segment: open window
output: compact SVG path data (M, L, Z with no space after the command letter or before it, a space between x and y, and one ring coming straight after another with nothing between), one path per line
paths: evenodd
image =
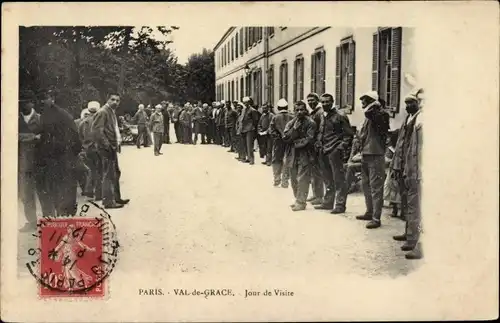
M342 39L340 44L336 49L336 90L335 97L336 105L347 113L351 113L354 110L355 102L355 44L353 36Z

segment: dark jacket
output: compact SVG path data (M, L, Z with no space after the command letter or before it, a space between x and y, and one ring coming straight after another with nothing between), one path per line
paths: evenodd
M415 128L416 116L409 121L408 121L411 116L409 113L401 126L396 144L394 156L391 162L390 166L391 170L404 171L406 162L406 157L410 143L413 132Z
M81 121L78 127L78 131L80 140L82 143L83 148L88 151L90 149L95 148L94 139L92 135L91 129L93 120L93 115L90 115Z
M236 122L238 118L238 113L233 109L231 109L226 112L225 125L226 128L233 128L236 126Z
M181 108L177 107L172 111L172 120L175 124L176 123L179 121L179 116L182 110Z
M283 140L287 143L291 144L287 159L287 163L290 167L296 162L304 165L313 162L315 157L314 146L316 128L316 124L311 118L306 116L305 118L301 120L297 118L292 119L285 127Z
M41 130L40 114L34 112L31 118L27 124L22 115L19 115L18 132L18 172L29 172L34 171L35 167L35 160L36 156L35 154L38 140L35 137Z
M353 136L353 132L348 119L345 115L340 113L334 109L324 117L323 131L321 139L323 152L326 154L328 154L336 150L342 150L344 154L349 147Z
M256 130L258 122L258 118L259 116L257 112L254 108L250 107L245 107L242 112L240 116L241 128L241 133L245 133Z
M316 108L311 111L311 115L310 115L312 119L316 124L315 142L316 141L321 142L322 138L324 123L324 112L322 106L318 104Z
M273 117L273 114L269 112L267 113L263 113L260 117L257 129L259 133L266 133L263 135L267 135L269 130L270 124Z
M219 126L225 127L225 122L226 108L224 107L220 107L218 111L218 113L216 117L216 125Z
M81 143L78 136L78 132L74 121L71 115L67 111L55 105L49 108L45 108L40 117L41 131L41 140L38 146L38 156L37 161L41 162L44 165L55 159L67 158L68 162L79 154L82 148Z
M287 123L291 121L294 117L288 110L281 110L271 119L269 129L269 134L275 139L282 139L284 135L284 130Z
M141 110L138 110L132 118L132 120L135 124L140 125L146 125L148 122L149 121L149 117L145 109Z
M373 104L365 109L365 120L360 131L360 135L361 153L364 155L378 155L380 156L385 155L386 149L386 142L389 129L389 115L384 111L382 109L379 103L376 100Z
M114 110L106 104L96 112L93 118L91 129L92 135L97 146L99 150L104 150L108 151L111 149L117 151L119 150L115 126L117 119Z
M169 125L170 121L170 114L168 110L166 109L168 108L163 108L162 113L164 126L165 128Z

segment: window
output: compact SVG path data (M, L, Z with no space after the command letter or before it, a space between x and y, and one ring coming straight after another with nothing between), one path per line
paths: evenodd
M385 101L386 106L392 113L393 118L399 111L399 106L401 75L401 60L402 38L402 27L396 28L379 28L378 32L373 35L373 51L372 74L372 89L378 92L381 99Z
M256 27L257 34L257 38L256 41L258 42L262 40L263 36L263 28L261 27Z
M298 55L294 63L294 85L293 98L294 102L305 99L304 98L304 84L303 86L304 80L304 59L302 55Z
M269 37L275 36L274 35L274 29L276 28L272 27L267 27L267 33Z
M231 81L231 101L235 100L235 81L233 81L235 80Z
M239 55L239 49L238 51L239 46L239 42L238 37L239 39L239 34L237 31L235 38L235 58L238 59Z
M255 38L254 27L249 27L249 48L251 48L253 46Z
M238 86L238 79L236 79L235 84L235 98L234 96L233 100L238 100L239 97L238 92L239 87Z
M241 100L244 95L245 91L244 79L242 75L240 78L240 91L238 99Z
M268 93L267 97L268 103L273 106L274 106L275 102L274 101L274 65L270 65L268 72L267 93Z
M336 88L335 97L336 105L350 114L354 110L355 102L355 43L352 36L341 41L340 46L337 46L336 51Z
M231 62L234 61L234 38L232 38L231 41Z
M325 92L325 59L326 53L323 48L319 48L311 55L311 92L316 92L319 96Z
M244 49L244 28L240 28L240 41L239 45L240 55L243 55Z
M229 64L231 60L230 61L231 56L230 55L230 43L228 40L226 51L227 57L226 62L227 60L227 64Z
M261 106L262 102L262 71L263 70L259 69L253 73L254 96L253 94L255 104L259 107Z
M249 27L245 27L245 52L248 51L249 46L250 42L250 29Z
M280 99L282 98L288 101L288 66L286 61L283 61L280 66L280 71L279 86L280 90L279 91Z
M251 96L251 88L252 90L251 81L251 74L248 74L245 79L246 79L245 82L246 87L245 92L245 96Z

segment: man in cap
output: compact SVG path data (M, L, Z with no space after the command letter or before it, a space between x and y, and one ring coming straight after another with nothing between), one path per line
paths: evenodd
M219 140L219 144L222 146L226 146L226 136L225 121L226 107L225 109L226 101L224 100L223 99L220 103L217 113L216 120L216 129Z
M203 131L202 136L202 144L204 138L206 144L211 144L212 140L210 133L210 125L211 107L207 103L203 103L202 108L204 123Z
M319 159L320 161L321 142L321 138L323 129L324 117L324 112L321 105L319 103L319 95L315 93L311 93L307 95L307 100L308 104L311 109L310 115L313 120L316 124L315 143L314 141L315 153L315 157L313 160L311 171L312 172L311 181L313 196L312 198L308 200L313 205L321 205L323 201L324 193L324 182L322 174Z
M102 200L102 166L91 131L93 117L100 107L99 101L90 101L87 106L88 115L81 121L78 127L78 134L83 147L81 155L85 165L88 167L89 171L86 175L85 180L85 189L82 190L83 194L88 197L95 197L96 201Z
M243 103L245 106L240 117L241 129L241 135L245 141L245 147L247 158L244 162L246 162L252 165L255 163L254 150L254 146L258 121L258 115L256 111L253 107L253 100L249 97L243 97Z
M116 92L110 92L107 97L107 102L94 115L91 127L91 132L94 138L98 153L102 162L102 188L103 206L108 209L121 208L131 200L128 199L122 199L120 185L121 172L119 167L118 158L118 152L120 151L121 137L115 112L119 105L120 101L120 95Z
M241 135L241 119L240 117L242 112L244 108L245 107L243 103L239 101L234 101L233 105L234 104L237 115L237 118L235 122L235 145L238 156L234 158L240 161L244 161L246 158L246 152L244 140L242 136Z
M162 139L163 143L170 144L170 138L169 134L170 126L170 114L168 110L168 105L166 101L162 101L161 103L162 109L163 123L163 128L164 130Z
M148 140L148 133L147 128L149 121L149 117L146 112L144 104L139 104L138 109L134 116L132 118L132 122L136 124L137 126L138 134L136 144L136 145L139 150L142 141L143 146L145 147L149 147Z
M227 152L236 152L236 144L235 140L236 134L236 127L235 129L237 118L238 120L238 114L234 108L233 107L230 101L226 101L226 112L225 125L227 136L228 141L230 148Z
M41 127L40 114L36 112L34 108L36 100L34 94L30 91L25 91L21 96L19 108L18 125L18 195L23 204L24 212L27 222L20 230L22 232L30 232L35 231L37 227L36 204L36 164L35 164L37 145L41 137L40 133Z
M365 120L359 132L359 139L362 161L362 180L363 190L365 198L366 210L365 214L357 217L358 220L364 220L371 221L365 226L369 229L377 228L381 226L381 216L383 204L383 194L385 178L385 159L386 145L389 128L389 116L382 108L376 91L371 91L362 95L360 98L365 116Z
M174 125L174 130L176 138L176 143L181 143L182 137L180 129L179 116L180 113L182 108L175 104L171 112L172 117L172 121Z
M421 257L421 251L420 244L417 246L420 234L420 187L421 177L419 160L421 153L421 122L419 117L421 101L422 90L418 90L416 94L410 94L405 98L406 110L408 114L403 123L400 129L394 155L390 165L391 171L399 182L401 199L401 215L405 214L407 218L405 232L403 235L394 236L394 240L407 242L400 248L404 251L411 251L406 256L410 259L417 259Z
M154 155L157 156L162 155L161 151L161 146L162 146L165 128L163 110L164 110L163 105L159 104L155 106L155 112L151 115L150 122L151 132L153 133L154 151Z
M207 143L211 144L216 142L215 141L215 121L216 103L218 102L213 101L210 107L209 105L206 111L207 121Z
M326 93L321 96L321 104L324 110L324 119L323 130L321 134L321 146L320 155L323 174L323 178L326 187L326 191L322 204L314 206L317 209L325 209L329 210L333 209L330 213L335 214L344 213L346 210L346 203L348 190L346 182L346 175L344 167L344 157L348 154L348 150L353 136L352 129L348 118L334 107L334 100L331 94Z
M182 143L185 144L192 144L192 117L190 112L189 103L186 103L179 116L179 122L181 123L182 135Z
M285 125L283 140L290 144L290 152L287 157L287 163L290 168L292 187L295 199L295 203L292 207L292 211L300 211L306 209L306 200L308 195L310 182L312 161L314 157L314 152L315 130L316 124L308 115L306 104L304 101L298 101L295 105L295 118Z
M196 144L198 140L198 135L202 136L201 137L201 144L206 144L206 135L207 121L206 116L204 110L207 107L199 105L196 105L193 112L193 116L195 129L194 134L194 144Z
M287 188L289 184L289 168L284 163L284 159L289 145L283 141L284 132L286 124L292 120L294 116L288 111L288 102L284 99L280 99L277 103L277 107L278 113L270 120L269 133L273 139L272 162L274 185L276 187L280 185L284 188Z
M259 120L258 127L258 134L260 137L260 144L259 151L266 159L261 163L271 167L272 159L272 142L273 142L272 138L269 134L269 128L271 121L274 116L270 111L270 107L268 103L265 103L262 107L262 113Z
M42 104L42 111L40 119L41 129L41 137L37 162L38 173L37 190L44 216L71 216L75 214L77 209L76 198L77 185L76 172L77 157L82 148L74 120L68 112L55 104L56 94L52 91L43 91L39 98Z

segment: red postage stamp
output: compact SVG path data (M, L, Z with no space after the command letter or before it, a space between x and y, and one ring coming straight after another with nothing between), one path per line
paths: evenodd
M102 277L103 271L101 267L103 259L103 233L95 219L83 218L68 218L64 219L54 219L41 226L40 243L40 275L42 282L40 286L40 296L83 296L100 297L104 296L105 282Z

